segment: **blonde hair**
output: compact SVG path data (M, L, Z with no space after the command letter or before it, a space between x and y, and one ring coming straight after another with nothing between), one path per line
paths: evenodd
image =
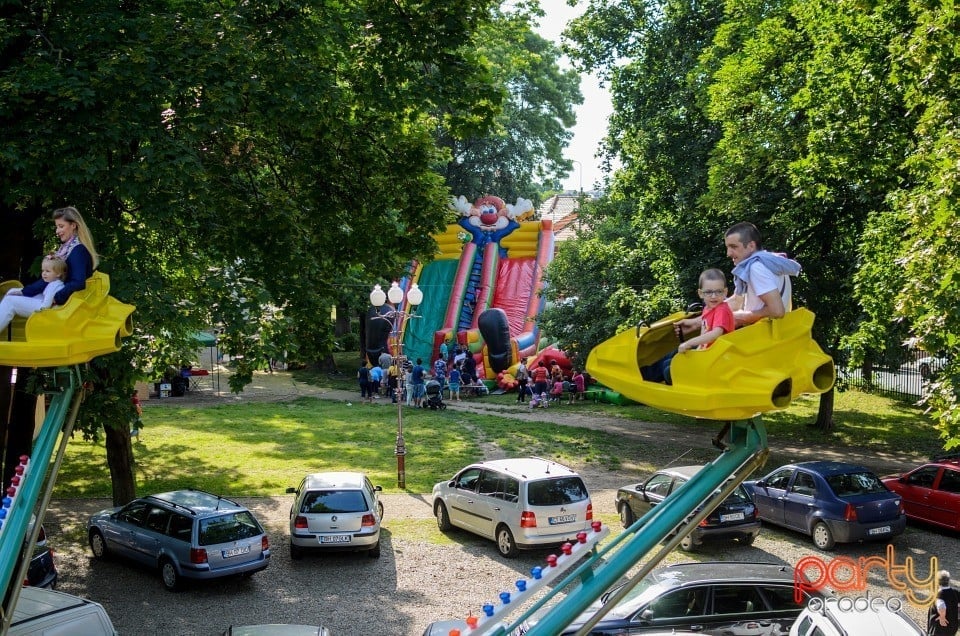
M56 209L53 214L53 220L61 219L76 224L76 230L79 241L87 248L92 260L92 269L96 270L99 263L99 257L94 246L92 236L87 226L78 210L71 206Z
M49 266L50 270L57 274L59 280L65 280L67 272L67 264L63 259L55 255L47 255L43 260L43 264Z

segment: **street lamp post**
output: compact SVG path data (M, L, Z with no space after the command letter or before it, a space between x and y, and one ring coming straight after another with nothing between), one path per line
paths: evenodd
M403 344L401 340L401 334L404 324L408 318L414 317L413 313L423 300L423 294L416 283L412 284L405 296L410 312L400 308L404 300L404 293L395 280L386 294L377 284L370 294L370 302L378 311L375 317L389 322L393 339L396 345L396 354L393 362L397 367L397 432L395 450L397 461L398 487L405 490L405 461L406 449L403 434L403 421L402 417L403 399L405 389L404 370L406 359L403 353ZM391 308L383 314L379 311L388 300Z

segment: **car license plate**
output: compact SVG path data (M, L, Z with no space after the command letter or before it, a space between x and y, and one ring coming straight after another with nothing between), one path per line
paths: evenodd
M351 535L331 535L329 536L320 536L320 543L350 543L352 539Z
M222 558L229 558L249 553L250 551L250 545L245 546L237 547L227 550L222 550Z
M736 513L724 514L720 514L720 522L740 521L744 520L744 515L741 511Z
M576 517L575 513L570 515L566 515L551 517L548 518L548 523L551 525L555 525L569 523L576 521Z
M872 528L868 530L869 535L877 535L890 533L892 527L888 526L884 526L882 527Z

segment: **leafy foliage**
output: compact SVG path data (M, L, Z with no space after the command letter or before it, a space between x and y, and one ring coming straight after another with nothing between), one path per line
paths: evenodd
M440 137L439 142L451 154L442 172L451 191L472 199L491 193L511 202L521 196L535 201L539 200L539 183L557 181L567 174L573 165L562 154L572 135L567 129L576 121L572 106L583 102L577 73L571 69L563 70L559 66L560 52L556 46L532 31L532 22L543 14L539 8L520 5L509 12L497 10L493 21L481 28L477 36L477 46L490 65L490 79L484 86L464 85L462 89L478 102L489 102L501 108L492 128L456 127Z
M815 337L839 358L849 353L856 364L898 364L903 357L902 342L914 335L928 351L947 353L948 366L934 385L929 403L941 422L948 444L960 443L956 394L958 337L956 280L957 180L957 15L955 8L922 2L786 0L689 3L677 0L619 2L592 0L585 15L566 30L573 43L565 49L585 68L600 68L612 82L614 111L605 147L624 166L614 175L608 199L594 207L604 220L597 230L606 245L620 248L620 263L644 259L648 267L631 269L634 279L608 277L614 286L586 285L563 260L550 276L555 289L598 294L588 328L563 336L570 342L595 341L591 326L618 323L631 312L606 302L619 297L643 307L643 291L680 299L703 267L724 265L719 240L725 226L743 219L757 224L769 249L786 251L805 266L793 298L818 314ZM607 266L613 261L603 250L576 246L570 252ZM633 249L634 238L658 249Z

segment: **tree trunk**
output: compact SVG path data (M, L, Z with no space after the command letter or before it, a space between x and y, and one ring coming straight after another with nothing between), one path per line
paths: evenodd
M134 459L130 431L121 429L111 426L104 427L107 463L110 471L114 506L121 506L136 498L136 489L134 477Z
M822 393L820 397L817 419L815 425L820 431L827 432L831 431L834 426L833 416L835 397L835 388L831 387L829 391Z
M861 368L862 377L863 383L866 388L871 388L873 385L873 360L865 360Z
M336 310L335 335L338 338L350 333L351 329L351 311L349 307L345 305L339 305Z

